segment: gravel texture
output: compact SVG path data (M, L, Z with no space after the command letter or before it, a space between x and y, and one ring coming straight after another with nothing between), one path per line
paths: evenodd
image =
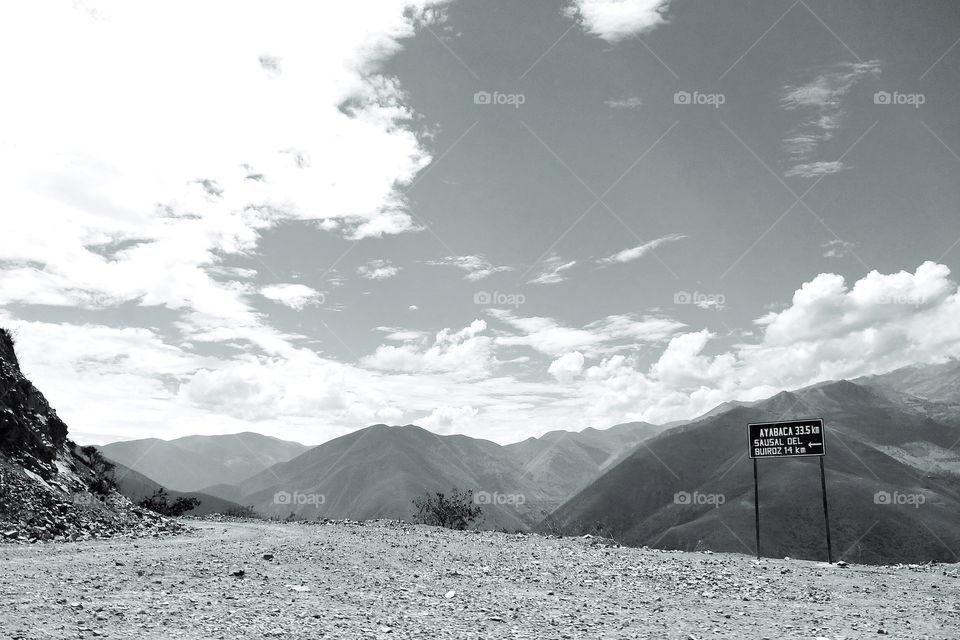
M877 638L960 638L960 569L957 565L835 566L815 562L781 559L759 562L747 555L673 552L620 547L598 538L560 538L490 532L458 532L394 522L279 523L217 519L185 521L190 531L179 536L0 546L3 570L0 580L0 636L19 639L64 638L668 638Z

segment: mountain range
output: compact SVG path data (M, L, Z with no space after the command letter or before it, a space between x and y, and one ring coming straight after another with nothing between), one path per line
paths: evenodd
M585 487L640 442L662 430L648 423L626 423L604 430L588 429L578 432L556 431L507 446L461 435L440 436L414 425L397 426L375 425L347 434L266 468L258 458L246 467L250 476L236 482L242 465L225 466L220 458L213 458L200 475L179 471L200 464L221 442L232 443L241 436L250 445L256 433L233 436L195 436L170 441L144 440L115 443L100 448L104 455L165 486L183 491L202 492L232 503L250 506L264 516L315 518L412 518L412 499L428 492L448 491L454 488L474 488L476 501L484 506L484 526L514 530L529 529L576 491ZM272 439L257 443L258 454L269 450L274 457L295 449L287 447L280 451L268 447L294 444Z
M306 445L249 432L235 434L206 436L194 435L167 441L155 438L115 442L99 447L102 454L111 460L136 471L168 489L185 492L200 491L211 485L237 483L280 462L285 462L309 449Z
M625 459L548 516L538 528L570 534L601 533L626 544L755 553L753 468L747 452L746 424L821 416L825 420L826 440L825 471L834 556L865 562L915 562L933 559L956 562L960 536L956 524L960 509L960 479L955 473L960 426L935 420L912 404L897 403L882 391L896 376L857 383L846 381L823 383L793 392L783 392L751 406L732 406L646 441ZM766 555L826 559L825 530L817 458L758 460L762 552ZM939 388L937 402L950 402L959 390L924 382L921 388ZM928 375L939 376L945 372L933 370Z
M960 513L960 364L951 361L940 365L909 367L883 375L823 383L753 402L728 401L693 421L661 426L633 422L601 430L555 431L506 446L461 435L438 435L416 426L372 425L312 448L252 434L188 437L167 442L150 440L105 445L103 454L168 487L207 494L230 505L249 505L266 517L411 519L413 497L455 487L473 490L484 511L483 528L608 535L623 543L685 549L701 548L754 553L753 476L746 445L746 424L814 416L824 418L827 430L825 468L834 556L865 562L956 560L953 549L960 549L960 534L953 525ZM762 528L761 550L766 555L825 559L824 526L817 459L758 460Z

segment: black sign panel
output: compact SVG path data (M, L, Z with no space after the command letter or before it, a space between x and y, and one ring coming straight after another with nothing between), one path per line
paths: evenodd
M749 424L749 458L758 458L812 456L823 456L825 452L823 420L818 418L811 419Z

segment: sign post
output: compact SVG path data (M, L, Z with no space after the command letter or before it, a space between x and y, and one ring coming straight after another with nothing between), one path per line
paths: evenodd
M760 561L760 532L759 509L758 483L757 461L755 457L753 460L753 465L755 492L755 512L756 534L756 542L757 560Z
M749 455L754 461L755 514L757 551L758 561L761 555L760 550L759 502L757 463L758 458L808 457L813 456L819 457L823 507L825 520L828 563L832 564L832 555L825 476L823 457L825 453L825 434L822 418L748 424L748 439Z

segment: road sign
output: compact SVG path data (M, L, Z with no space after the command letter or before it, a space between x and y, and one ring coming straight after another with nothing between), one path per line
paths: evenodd
M749 438L749 458L793 457L802 456L821 456L825 455L823 419L815 419L799 420L765 423L748 424Z
M819 456L821 485L825 525L828 563L832 563L832 553L825 474L823 459L825 452L823 419L818 418L810 419L748 424L748 451L753 463L757 560L761 557L760 538L759 488L757 462L760 458L800 457Z

